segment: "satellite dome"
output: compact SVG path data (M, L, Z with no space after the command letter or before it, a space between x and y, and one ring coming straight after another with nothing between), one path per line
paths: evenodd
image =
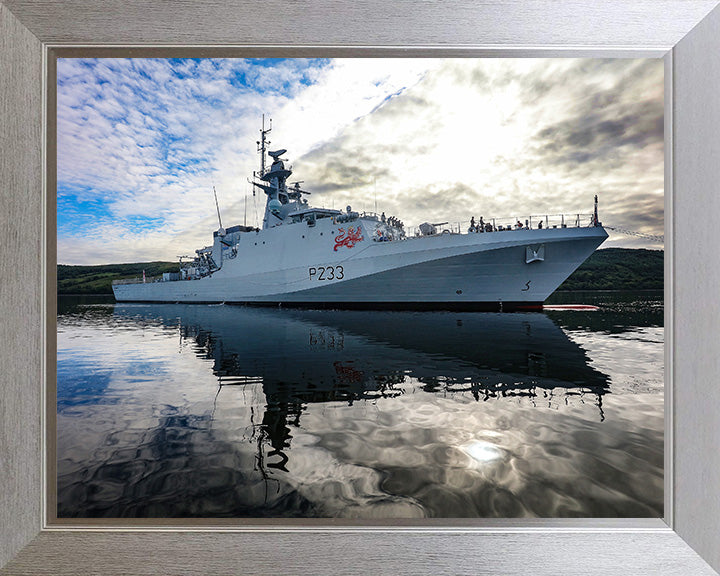
M273 199L268 202L268 209L273 213L279 213L280 210L282 205L279 200L275 199Z

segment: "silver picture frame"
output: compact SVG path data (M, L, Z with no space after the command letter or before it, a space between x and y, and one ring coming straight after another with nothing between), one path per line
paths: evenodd
M146 1L76 0L37 3L31 0L0 0L0 314L0 383L0 574L355 574L679 574L714 575L720 566L717 544L720 527L720 387L714 385L720 354L717 287L720 279L713 216L720 213L720 164L716 158L720 143L720 11L717 0L612 1L598 5L588 0L565 2L512 0L431 2L278 2L214 0L203 3ZM597 56L664 57L666 76L666 397L666 511L664 520L563 520L443 522L416 524L349 525L317 520L301 525L182 525L143 521L132 526L58 525L50 522L47 485L54 480L46 439L54 434L53 401L46 395L46 383L53 378L54 284L54 211L48 208L47 189L53 189L53 139L46 136L54 125L47 99L49 70L58 49L126 50L138 55L163 47L198 56L222 46L268 55L274 53L382 56Z

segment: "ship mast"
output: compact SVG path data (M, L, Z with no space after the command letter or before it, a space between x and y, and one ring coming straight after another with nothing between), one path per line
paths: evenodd
M271 142L266 139L266 135L271 132L272 128L272 119L270 119L270 127L267 129L265 129L265 116L263 113L262 119L261 140L257 142L258 147L258 151L261 155L261 169L259 173L260 178L265 172L265 163L266 157L265 157L267 146ZM254 195L254 189L253 192Z

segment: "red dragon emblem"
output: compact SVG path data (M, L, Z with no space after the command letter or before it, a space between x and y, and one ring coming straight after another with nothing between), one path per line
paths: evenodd
M364 240L362 233L361 226L349 227L346 233L344 228L338 228L340 234L335 237L335 242L334 251L337 251L339 247L344 246L348 248L353 248L356 243Z

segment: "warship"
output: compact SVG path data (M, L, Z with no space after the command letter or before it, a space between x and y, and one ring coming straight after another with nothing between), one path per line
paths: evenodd
M269 150L268 132L263 122L258 148L261 169L253 173L252 185L267 196L261 228L242 225L223 228L218 208L219 228L213 232L212 244L197 250L192 260L181 262L178 271L158 277L116 281L112 287L117 302L241 303L250 305L325 308L504 310L537 309L595 250L608 236L598 218L597 195L592 214L529 216L525 218L475 220L473 215L466 226L427 221L410 231L399 218L382 213L332 209L310 206L300 182L288 182L293 173L285 158L286 149Z

